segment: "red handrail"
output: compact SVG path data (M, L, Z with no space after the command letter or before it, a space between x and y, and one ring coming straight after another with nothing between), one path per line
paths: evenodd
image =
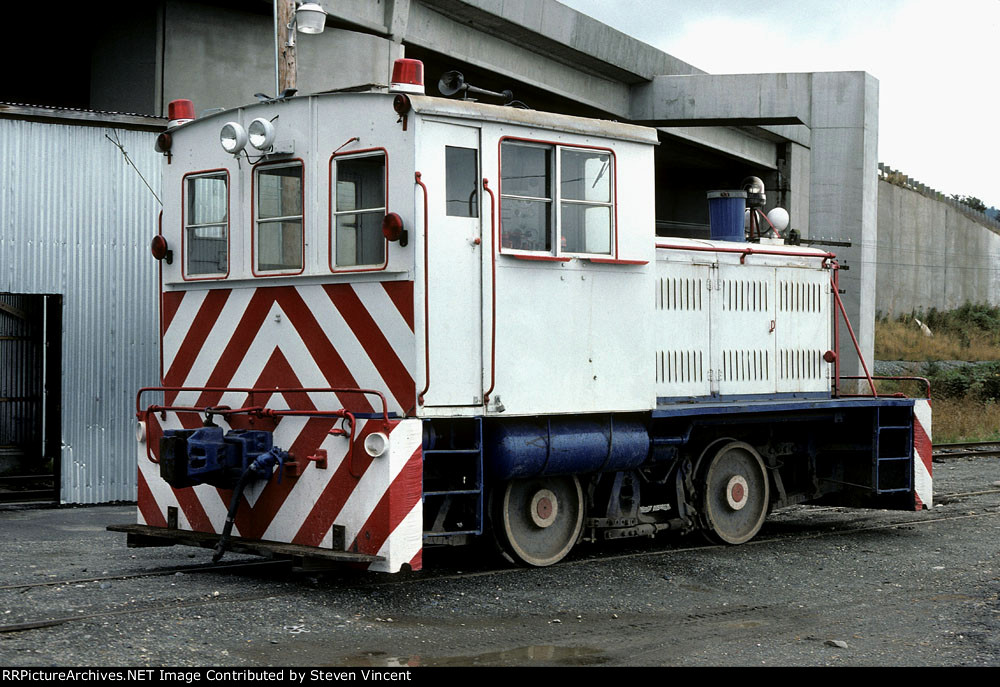
M931 394L931 387L930 382L927 378L910 376L872 376L871 380L904 381L918 381L923 383L925 387L925 397L930 400ZM842 394L841 397L868 397L868 394ZM862 376L845 376L841 379L866 379ZM878 397L885 397L900 396L900 394L893 394L889 395L883 394Z
M424 276L424 327L425 349L425 387L418 395L417 399L420 404L424 405L424 397L430 386L429 328L429 266L428 257L429 253L428 198L428 189L422 181L422 174L418 170L415 174L415 183L420 186L423 191L423 223L424 245L424 262L423 266Z
M831 285L836 303L847 327L859 359L865 374L864 378L868 381L872 392L872 396L878 396L872 377L869 371L855 334L839 294L839 266L835 264L834 270L834 274L837 278L831 277ZM837 358L838 362L836 387L839 395L839 340L836 345L838 345ZM839 326L839 320L835 319L836 326Z
M663 244L657 243L655 248L664 249L705 252L730 253L742 254L741 263L750 255L771 255L816 258L821 259L825 262L834 260L836 256L834 253L826 252L782 251L764 248L742 247ZM829 267L825 263L823 267Z
M483 400L484 406L488 404L490 396L495 388L496 332L496 253L498 244L496 235L495 214L496 198L488 183L488 179L484 177L482 181L484 190L489 194L491 201L490 223L491 229L491 276L492 282L491 295L492 299L491 318L491 384L488 390L484 393Z
M277 387L271 388L203 387L168 386L157 386L155 387L143 387L136 393L136 417L141 420L146 413L173 410L196 412L214 411L212 406L151 406L144 411L141 407L141 397L144 393L157 391L217 393L248 393L250 405L244 408L234 410L224 406L214 407L223 411L216 414L244 412L254 412L257 407L252 404L254 394L295 393L324 393L373 395L379 398L382 408L381 412L383 421L388 422L387 402L384 394L377 390L361 388L329 387ZM310 412L321 413L337 411L280 411L284 412Z

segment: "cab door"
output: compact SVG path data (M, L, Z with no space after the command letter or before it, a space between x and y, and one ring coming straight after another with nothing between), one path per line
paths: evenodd
M429 364L425 379L429 382L422 402L425 407L481 405L483 390L482 329L482 209L480 146L480 130L475 127L423 120L420 132L421 145L417 167L426 190L428 203L426 276L428 285L426 294L427 360Z

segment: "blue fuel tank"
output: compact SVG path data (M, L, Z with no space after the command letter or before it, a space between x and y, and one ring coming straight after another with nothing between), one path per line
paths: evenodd
M489 427L485 456L488 470L494 478L505 480L547 475L575 474L623 470L635 468L645 462L649 453L650 439L645 426L640 422L605 416L528 418L498 422Z

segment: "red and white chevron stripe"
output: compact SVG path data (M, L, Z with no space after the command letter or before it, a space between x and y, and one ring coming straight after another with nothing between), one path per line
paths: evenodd
M413 308L413 281L167 292L163 294L163 381L166 386L222 387L255 387L265 377L269 386L281 386L370 388L383 392L389 401L389 411L406 417L415 407ZM167 399L177 403L213 404L219 402L209 397ZM293 385L286 379L273 379L275 368L290 369L297 379ZM357 412L372 412L371 404L354 405Z
M228 388L365 388L383 392L390 414L405 417L415 405L412 282L373 282L369 283L166 292L163 299L163 357L165 386ZM252 401L245 392L168 391L166 405L245 407L252 404L278 410L330 411L343 408L371 419L358 419L353 444L348 437L328 434L339 418L285 416L275 421L233 414L229 419L233 428L273 429L274 445L290 452L303 471L296 477L287 473L246 489L233 532L241 537L330 548L334 524L345 527L347 550L383 556L371 569L395 572L404 564L420 569L422 536L422 475L421 422L414 419L383 419L375 397L354 393L312 392L256 393ZM178 528L221 534L231 493L208 485L174 490L159 477L159 466L148 459L146 442L139 443L139 523L166 527L167 507L178 507ZM151 414L146 439L155 455L162 429L200 427L199 414L168 412L164 421ZM364 439L375 431L389 436L387 453L373 459L364 450ZM307 459L326 450L327 466ZM215 419L226 430L231 425Z
M914 446L914 490L915 510L933 508L932 455L932 417L930 400L917 399L914 404L913 416L914 422L913 430Z

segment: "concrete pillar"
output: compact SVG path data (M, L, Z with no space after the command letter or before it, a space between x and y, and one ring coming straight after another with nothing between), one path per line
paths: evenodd
M388 63L385 83L389 83L391 79L393 66L396 59L405 58L405 47L402 42L407 32L410 10L410 0L386 0L384 11L384 21L389 33L390 43L388 53Z
M790 220L789 227L798 231L802 237L808 238L812 235L810 227L810 190L811 168L811 152L809 148L789 141L786 145L785 176L785 183L788 189L785 201L785 208L789 213Z
M834 72L812 74L811 168L810 189L810 234L827 236L851 242L852 246L835 248L840 263L848 268L839 274L843 301L861 345L861 351L871 370L873 358L878 179L877 155L878 105L878 84L875 78L863 72ZM841 372L846 375L862 374L853 346L844 331L841 341Z

